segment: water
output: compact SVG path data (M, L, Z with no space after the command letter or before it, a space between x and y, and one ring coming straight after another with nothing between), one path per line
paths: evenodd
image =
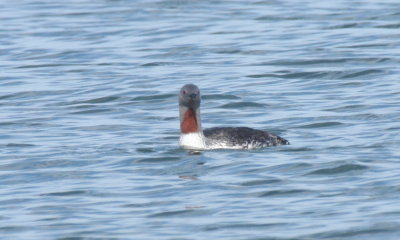
M181 0L159 1L24 1L1 1L0 32L0 239L281 239L400 239L400 136L400 80L400 6L398 1L332 1L328 3L311 1L197 1ZM201 88L203 96L202 109L203 127L246 126L270 131L290 140L292 145L249 151L208 151L193 155L178 147L179 132L177 96L180 86L193 82Z

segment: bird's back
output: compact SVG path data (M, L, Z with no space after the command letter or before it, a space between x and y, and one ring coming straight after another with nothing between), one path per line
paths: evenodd
M255 148L271 146L280 145L286 145L290 142L283 138L265 131L250 128L246 127L217 127L215 128L210 128L203 131L207 141L211 145L224 144L224 145L233 147L234 148Z

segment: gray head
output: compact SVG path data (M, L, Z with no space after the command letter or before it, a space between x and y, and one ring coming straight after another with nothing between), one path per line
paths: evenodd
M179 96L179 105L182 107L186 107L191 109L196 110L199 108L201 100L199 88L196 85L192 84L186 84L181 88Z

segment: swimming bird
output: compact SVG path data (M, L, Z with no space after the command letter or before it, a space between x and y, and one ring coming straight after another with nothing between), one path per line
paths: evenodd
M186 84L181 89L179 95L180 125L181 134L180 135L180 146L189 149L196 149L200 150L209 149L250 149L289 144L289 141L281 137L265 131L244 127L218 127L206 129L203 130L201 125L200 106L201 98L199 88L193 84Z

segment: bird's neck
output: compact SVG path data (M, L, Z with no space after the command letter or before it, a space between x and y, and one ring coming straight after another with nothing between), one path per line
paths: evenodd
M198 108L196 109L184 107L180 106L180 124L181 134L196 133L202 133L201 122L200 116L200 112Z

